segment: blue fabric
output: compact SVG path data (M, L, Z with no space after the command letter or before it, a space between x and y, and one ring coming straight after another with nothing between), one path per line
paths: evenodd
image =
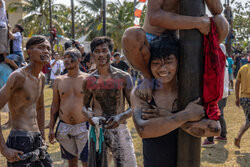
M14 62L18 65L17 66L21 67L22 62L24 61L23 52L21 51L14 51L16 52L12 52L14 53L9 55L5 58L7 58L11 60L16 61Z
M8 65L4 63L0 63L0 88L2 88L6 83L8 79L8 78L12 72L12 70L9 65Z
M70 160L75 158L76 156L73 155L66 150L64 148L60 143L61 152L61 156L63 159ZM88 142L87 142L84 147L80 155L80 156L79 160L83 162L87 162L88 160Z
M154 39L158 37L159 36L153 35L155 34L146 33L146 37L149 43L151 43Z
M248 63L248 59L244 58L246 59L241 59L241 60L240 63L241 61L241 66L242 66Z
M227 59L229 67L228 68L229 75L230 74L234 73L233 72L232 66L234 63L233 59L230 57L227 58Z
M22 36L20 32L17 32L13 34L13 35L15 39L13 41L13 50L14 52L18 51L22 51Z

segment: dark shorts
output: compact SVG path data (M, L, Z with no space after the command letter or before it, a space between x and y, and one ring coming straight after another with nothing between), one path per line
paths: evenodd
M38 132L32 132L22 131L12 130L7 140L7 144L6 142L7 147L21 151L25 153L31 152L37 149L43 145L43 140L40 133ZM48 153L46 151L45 155L45 159L40 160L33 162L31 162L31 159L23 160L17 162L11 163L7 162L7 166L10 167L52 167L53 165L52 161Z
M250 122L250 98L240 98L240 104L242 107L243 108L247 123L248 122Z
M73 155L65 150L61 144L60 145L61 153L61 157L66 160L71 160L77 157ZM88 141L85 146L80 155L80 156L79 160L83 162L87 162L88 160Z

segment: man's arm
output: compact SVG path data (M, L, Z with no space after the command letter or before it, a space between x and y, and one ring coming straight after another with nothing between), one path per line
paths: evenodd
M185 108L186 109L175 114L167 114L164 116L147 120L142 119L142 108L149 107L146 102L143 101L135 95L135 88L132 92L131 97L132 106L133 114L133 120L138 133L143 138L150 138L159 137L169 133L170 132L178 128L188 121L197 121L201 119L204 115L203 109L200 105L194 104L198 102L192 102Z
M37 120L39 129L41 133L43 139L45 140L44 125L45 119L45 115L44 100L44 91L45 81L45 77L46 76L42 75L42 90L41 95L38 100L36 107L37 115Z
M221 0L205 0L208 8L212 15L218 15L222 13L223 9L222 5L220 1Z
M8 79L7 83L0 89L0 109L2 109L4 105L8 102L9 99L16 89L17 89L21 88L25 80L25 76L19 72L13 72ZM5 156L8 161L10 162L14 162L20 160L20 157L17 155L19 154L23 154L23 152L8 148L5 143L5 140L3 136L1 126L0 127L0 152L1 152L3 156ZM1 123L1 117L0 119L0 125Z
M124 121L132 116L131 103L130 98L133 87L133 83L132 79L130 75L125 75L127 76L123 79L125 79L125 83L126 83L123 89L123 93L124 93L126 99L129 106L129 108L124 112L120 114L121 116L121 122L125 122Z
M84 93L83 94L83 107L82 109L83 113L85 116L93 126L93 121L92 123L91 119L94 115L92 111L89 110L90 105L92 98L93 95L91 90L90 87L92 82L91 77L86 77L88 78L84 79L82 87Z
M49 132L49 139L50 143L54 144L53 143L55 142L54 139L55 138L54 129L57 119L59 116L60 101L60 97L58 89L58 86L59 78L56 78L53 87L53 98L51 108L50 115Z
M164 3L164 0L149 0L148 3L148 11L147 11L149 22L152 26L160 27L166 29L176 30L181 29L181 30L186 29L199 29L199 31L203 34L208 34L210 30L210 21L208 17L207 16L199 17L185 16L163 10L162 7Z

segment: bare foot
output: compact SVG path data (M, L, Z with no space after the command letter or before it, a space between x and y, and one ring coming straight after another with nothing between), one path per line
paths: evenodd
M235 143L235 147L236 145L239 149L240 147L240 139L235 138L234 145Z
M11 123L9 121L4 124L0 126L2 127L0 128L5 129L9 129L11 127Z

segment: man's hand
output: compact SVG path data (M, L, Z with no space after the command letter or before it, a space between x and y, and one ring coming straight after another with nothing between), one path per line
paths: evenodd
M205 115L205 112L203 106L199 105L198 103L200 102L200 98L197 99L189 103L185 109L186 114L188 115L189 121L193 122L194 121L198 121L202 119Z
M157 106L152 106L155 108L151 109L142 109L142 114L141 118L144 120L153 119L151 118L156 118L164 116L172 115L172 114L164 109L156 107Z
M120 115L119 114L115 116L111 116L107 121L107 125L105 125L105 128L108 129L113 129L119 126L121 119Z
M22 155L23 153L24 152L20 151L6 147L2 153L5 158L6 156L7 161L12 163L15 162L19 161L21 160L19 156L19 154Z
M201 17L200 16L201 22L199 25L198 29L202 34L207 35L209 34L210 30L210 18L206 15Z
M55 144L56 143L54 130L50 129L49 132L49 137L48 135L49 141L51 144Z
M237 98L235 102L236 106L240 107L240 100L238 99Z

